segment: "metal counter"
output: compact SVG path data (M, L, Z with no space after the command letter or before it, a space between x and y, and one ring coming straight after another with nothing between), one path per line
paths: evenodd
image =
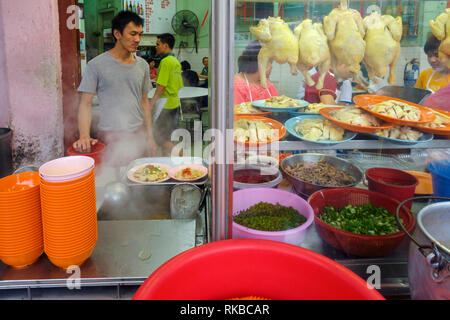
M176 255L201 243L196 241L197 237L196 232L196 220L123 220L119 221L98 221L98 240L94 251L89 259L77 270L70 269L66 271L53 265L44 254L33 264L22 269L16 269L0 263L0 298L7 299L33 299L33 289L43 289L60 288L59 292L60 298L66 297L71 299L81 291L74 287L79 284L82 291L90 287L102 287L139 286L155 270L162 264ZM106 292L97 298L118 298L109 296ZM23 293L17 297L18 289L22 289ZM93 298L86 294L85 299Z
M167 218L169 214L170 189L165 186L158 189L153 188L146 190L137 186L132 195L147 198L136 205L130 206L130 210L114 208L114 212L106 212L103 206L104 189L107 184L117 179L113 168L105 168L96 175L96 195L98 219L98 239L93 253L81 266L78 270L72 269L64 270L53 265L44 253L35 263L27 267L18 269L5 265L0 260L0 299L130 299L138 288L152 272L169 259L186 250L206 242L209 237L206 232L206 213L209 209L209 195L207 195L207 207L198 214L196 219L173 220Z
M210 241L210 196L208 196L206 207L198 216L196 220L158 220L126 219L127 213L123 213L123 220L101 220L99 215L98 228L98 241L94 252L78 271L67 272L52 265L44 253L34 265L21 269L15 269L0 263L0 299L130 299L138 288L153 271L172 257L190 248ZM320 238L313 224L309 227L304 241L301 246L333 259L356 273L364 279L368 279L373 273L373 266L379 267L381 284L380 293L387 297L409 297L408 272L408 250L409 242L407 237L398 249L386 257L370 259L350 256L329 246ZM108 182L100 179L96 179L98 209L102 208L102 186ZM419 202L413 204L412 212L416 214L427 203ZM288 184L279 187L289 191ZM79 283L80 288L69 289ZM160 206L154 206L160 210Z

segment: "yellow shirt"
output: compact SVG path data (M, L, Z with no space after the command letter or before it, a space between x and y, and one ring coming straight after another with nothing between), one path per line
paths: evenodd
M421 72L417 81L415 85L416 88L426 89L430 89L435 92L439 90L439 89L448 85L450 85L450 74L440 74L440 73L436 71L435 73L432 67ZM431 79L429 78L432 77Z

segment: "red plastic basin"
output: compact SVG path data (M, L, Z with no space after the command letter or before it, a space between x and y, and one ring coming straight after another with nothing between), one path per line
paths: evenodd
M348 269L334 261L317 253L297 246L275 241L256 239L232 239L209 243L191 249L177 255L162 265L150 275L134 295L133 300L163 299L172 300L222 300L252 296L277 300L308 299L372 299L383 300L382 294L372 288L368 289L367 282Z
M75 149L71 145L67 150L67 154L71 156L80 156L78 155L88 156L94 159L95 161L95 165L99 165L101 163L104 152L106 146L104 143L98 142L95 145L91 146L91 152L89 153L83 153L75 151Z
M401 170L389 168L377 168L369 168L365 173L368 183L369 190L382 193L391 197L401 202L414 196L415 189L419 182L417 178L410 174ZM409 209L411 209L412 201L410 201L405 206Z

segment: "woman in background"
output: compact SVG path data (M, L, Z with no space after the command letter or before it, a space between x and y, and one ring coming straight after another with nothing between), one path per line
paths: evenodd
M310 103L321 103L331 105L336 105L337 103L346 104L352 101L345 101L349 100L348 95L351 94L351 81L345 81L350 79L354 76L350 69L350 66L343 63L338 62L335 70L330 70L325 77L322 89L316 89L315 85L320 77L320 73L318 71L311 76L315 84L309 87L306 83L304 84L305 90L304 100ZM341 90L340 97L347 96L341 102L340 98L336 101L338 97L337 92ZM342 83L339 85L337 79L341 79Z
M439 58L439 54L438 50L440 45L440 41L430 32L424 47L424 50L427 56L429 64L432 68L427 69L422 71L419 76L415 85L416 88L425 89L434 93L440 89L449 85L450 85L450 70L446 66L445 61Z
M192 70L191 71L191 66L189 62L185 60L181 62L182 74L183 83L185 87L195 87L199 86L199 78L196 72Z
M156 81L157 79L157 69L155 65L155 61L153 59L149 59L148 64L149 62L150 72L150 78L151 80Z
M239 73L234 76L234 106L246 102L250 102L258 100L267 99L273 96L278 96L278 92L274 85L268 80L267 83L267 88L261 87L257 56L261 48L259 41L253 41L247 46L242 54L238 59L238 67ZM272 64L270 63L266 71L267 78L269 78L272 68Z

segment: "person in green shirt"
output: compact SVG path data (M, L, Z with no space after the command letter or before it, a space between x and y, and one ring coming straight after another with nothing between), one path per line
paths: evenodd
M177 58L173 55L172 51L175 43L175 38L170 33L166 33L157 36L156 49L156 53L162 57L157 71L156 91L150 101L150 105L152 113L153 127L153 136L157 145L162 149L163 156L169 156L174 145L171 141L171 135L177 126L180 109L180 100L178 96L178 92L183 86L183 82L181 74L181 65Z
M200 86L207 88L208 86L208 65L209 61L208 57L203 57L202 62L204 66L200 74L198 74L198 76L199 78L204 80L204 83Z

